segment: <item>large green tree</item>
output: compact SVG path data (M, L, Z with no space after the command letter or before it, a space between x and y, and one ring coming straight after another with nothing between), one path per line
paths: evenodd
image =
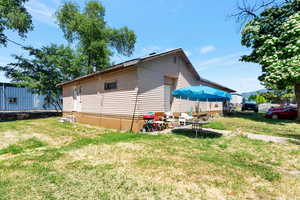
M28 0L0 0L0 45L6 45L8 40L8 39L5 33L8 30L17 32L18 34L21 38L25 38L28 31L32 30L33 28L31 16L27 11L24 5Z
M87 2L84 9L81 11L78 5L72 2L65 2L56 13L58 24L62 30L66 39L71 43L76 43L78 47L87 58L87 65L90 73L95 69L99 70L105 67L107 67L110 63L109 57L115 52L129 57L133 52L136 40L136 36L134 32L125 27L119 29L115 29L108 26L104 19L105 15L105 9L99 1L92 0Z
M31 89L33 93L42 95L46 95L45 102L61 109L59 103L61 95L61 89L56 86L59 83L64 81L71 80L81 75L86 74L86 70L80 66L84 65L85 59L81 55L75 52L69 47L53 45L43 47L40 49L35 49L30 47L24 48L29 55L23 56L14 55L16 62L8 64L5 66L0 67L0 70L5 71L7 77L11 79L16 85L25 87Z
M242 45L252 49L251 53L242 57L242 61L257 63L262 66L262 74L259 79L268 89L286 90L290 88L294 88L298 105L298 119L300 119L300 0L286 0L283 4L277 5L267 8L258 15L256 15L247 23L245 25L242 31Z
M267 102L274 103L288 103L295 102L295 96L293 92L292 91L276 90L271 90L273 91L263 92L259 92L258 95L263 97L265 98Z

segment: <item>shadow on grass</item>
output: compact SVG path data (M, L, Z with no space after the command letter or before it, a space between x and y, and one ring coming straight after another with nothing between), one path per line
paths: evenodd
M288 141L292 144L299 145L300 147L300 138L299 136L299 141L291 140Z
M286 137L296 139L300 141L300 135L298 134L279 134L283 137ZM299 142L299 144L300 144L300 143Z
M62 117L62 112L58 111L50 111L44 110L46 111L35 111L13 112L7 112L1 111L0 114L0 122L11 122L23 120L40 119L54 117Z
M258 122L270 123L271 124L283 125L287 123L293 123L297 122L294 120L276 119L265 118L264 115L266 114L262 113L246 112L238 112L225 116L227 118L241 118L250 120Z
M182 135L191 138L196 138L196 131L191 129L185 128L180 128L172 130L172 134L173 133L177 135ZM218 138L222 136L222 134L216 132L203 130L199 130L201 131L197 131L197 138Z

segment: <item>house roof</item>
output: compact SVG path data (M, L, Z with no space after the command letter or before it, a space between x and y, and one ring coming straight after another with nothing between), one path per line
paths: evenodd
M149 61L154 59L168 55L176 54L180 54L188 66L195 76L197 80L201 81L201 82L209 84L220 88L226 91L231 92L236 92L236 91L226 87L219 84L200 77L198 73L184 52L183 49L180 48L168 51L156 54L157 53L154 53L144 57L137 58L130 60L114 65L111 66L99 71L88 74L89 75L82 76L72 80L63 82L58 84L57 86L62 86L68 84L95 76L106 73L114 71L118 71L123 69L135 66L140 63L143 62Z
M201 81L210 85L216 86L216 87L220 88L220 89L231 93L235 93L236 91L227 87L224 86L212 81L205 79L201 77Z
M0 82L0 86L11 87L18 87L12 83L2 82Z

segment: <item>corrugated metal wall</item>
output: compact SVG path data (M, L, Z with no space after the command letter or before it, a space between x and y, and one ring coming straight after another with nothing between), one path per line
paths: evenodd
M42 95L32 94L30 90L26 88L23 88L15 87L9 84L0 84L0 111L19 111L40 110L55 110L55 107L51 105L43 106L45 97L46 96ZM12 103L8 101L12 98L16 98L16 103Z

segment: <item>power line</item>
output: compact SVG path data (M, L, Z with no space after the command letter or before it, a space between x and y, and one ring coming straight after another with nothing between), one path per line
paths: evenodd
M25 48L29 48L25 46L13 40L12 40L5 36L2 36L4 37L0 39L4 39L4 40L12 43L19 46Z

